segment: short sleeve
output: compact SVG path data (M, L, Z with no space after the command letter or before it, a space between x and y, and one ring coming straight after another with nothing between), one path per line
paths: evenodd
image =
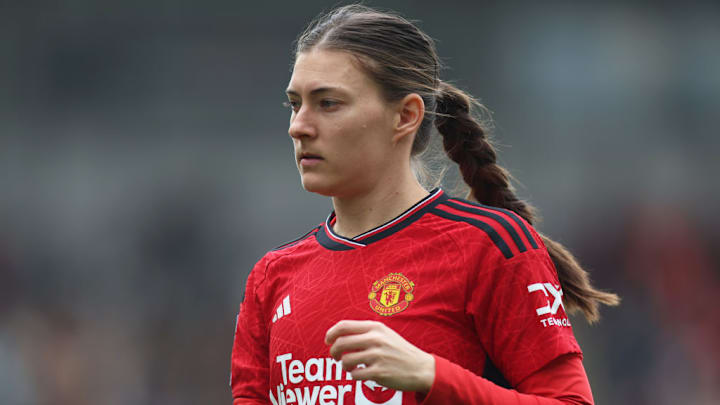
M264 319L262 290L265 273L265 263L262 259L252 270L247 280L244 298L238 314L231 357L231 375L230 382L234 403L269 403L269 380L268 337Z
M515 387L528 376L563 354L582 352L576 341L562 301L562 292L555 268L544 246L508 258L495 261L492 267L479 270L467 309L474 321L476 330L489 358L511 385Z

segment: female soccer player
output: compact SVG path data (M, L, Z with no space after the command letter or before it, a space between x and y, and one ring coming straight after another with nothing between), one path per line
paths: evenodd
M314 22L298 39L293 72L287 91L288 105L292 108L289 130L302 183L306 190L331 197L334 209L325 222L302 237L267 253L250 272L238 318L231 362L231 385L235 405L242 404L582 404L592 403L592 395L566 310L580 309L590 321L597 319L598 303L615 304L618 297L592 288L584 271L563 247L532 229L533 209L514 195L507 172L496 163L496 154L479 122L472 116L473 99L438 77L439 63L432 39L402 17L354 5L337 9ZM439 188L428 192L420 184L415 173L418 157L427 147L433 125L441 135L447 155L458 164L474 202L452 198Z

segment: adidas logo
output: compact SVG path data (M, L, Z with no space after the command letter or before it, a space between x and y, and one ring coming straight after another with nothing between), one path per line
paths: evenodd
M279 319L290 314L291 312L290 300L290 296L288 294L283 300L281 304L276 308L276 312L272 318L272 322L274 323Z

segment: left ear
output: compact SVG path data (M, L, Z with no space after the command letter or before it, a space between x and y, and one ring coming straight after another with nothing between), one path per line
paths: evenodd
M394 128L393 143L399 143L416 133L422 122L424 117L424 103L421 97L416 93L411 93L398 102L396 109L394 120Z

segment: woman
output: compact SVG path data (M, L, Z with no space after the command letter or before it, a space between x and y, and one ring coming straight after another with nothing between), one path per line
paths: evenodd
M597 319L597 303L617 304L617 296L592 289L585 273L561 245L537 233L531 226L533 209L513 195L507 172L496 163L496 155L480 123L472 117L472 98L438 78L439 62L431 39L402 17L354 5L336 9L310 26L298 40L294 68L286 94L292 110L289 131L304 189L331 197L334 211L325 222L302 237L265 254L249 275L238 319L231 363L231 385L235 404L484 404L507 403L530 404L592 403L591 392L565 309L581 309L590 321ZM474 202L451 198L440 189L427 192L417 180L418 155L427 148L433 124L441 135L447 155L458 164Z

